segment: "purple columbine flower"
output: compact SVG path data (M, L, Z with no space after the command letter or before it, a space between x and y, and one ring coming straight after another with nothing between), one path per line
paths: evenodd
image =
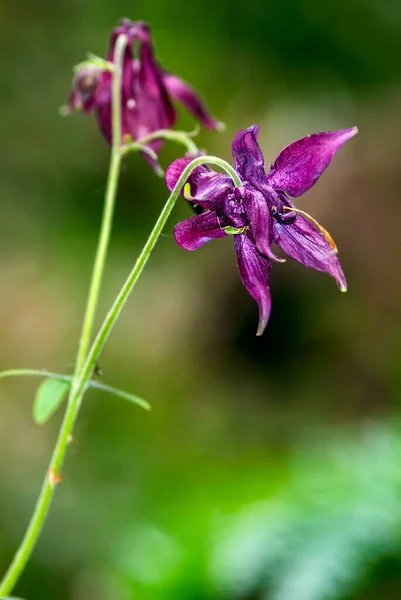
M287 255L308 267L325 272L334 277L341 291L346 291L346 281L338 258L336 245L326 230L314 219L305 212L295 208L289 196L298 197L312 187L331 161L335 153L342 144L357 133L357 127L335 131L317 133L291 143L281 151L266 174L264 166L264 158L257 141L259 129L256 125L237 133L233 140L232 151L236 170L242 182L242 187L235 187L231 178L227 175L216 172L205 166L199 166L192 173L182 191L185 198L202 207L204 212L177 224L174 229L175 240L185 249L193 251L212 239L234 235L239 270L243 283L259 306L259 323L257 335L261 335L266 328L271 309L270 278L271 260L280 261L271 250L274 241ZM187 157L173 161L166 173L167 186L172 190L183 170L190 161Z
M205 127L213 129L221 129L221 123L212 117L199 97L188 84L173 74L163 69L156 61L149 26L143 22L133 22L124 18L120 25L112 31L107 60L113 62L115 45L118 35L125 34L129 38L125 52L122 79L122 135L124 141L137 140L154 131L170 127L176 122L177 114L171 99L176 99L186 106ZM95 110L100 129L110 144L112 136L111 121L111 88L112 76L110 72L101 70L95 66L87 66L78 72L73 82L73 88L69 97L68 108L81 110L86 113ZM162 140L156 140L148 144L157 153L161 148ZM150 163L154 163L147 157ZM133 51L135 46L135 56Z

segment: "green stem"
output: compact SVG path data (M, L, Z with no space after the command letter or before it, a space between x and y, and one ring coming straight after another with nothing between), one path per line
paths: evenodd
M117 38L114 57L115 68L112 77L112 145L111 158L108 176L101 228L92 275L78 352L75 369L76 377L81 370L84 363L90 342L94 319L99 297L99 293L103 275L111 231L120 169L122 152L121 117L121 83L123 58L127 41L126 36L122 35Z
M118 180L121 162L121 80L124 51L127 43L127 37L121 34L116 41L114 59L115 69L113 73L112 84L112 129L113 133L111 157L100 236L94 264L93 272L78 352L74 378L78 378L84 365L92 331L110 235ZM58 473L63 461L69 441L74 422L79 409L80 399L73 393L74 385L72 386L67 407L52 456L49 465L32 517L19 548L16 553L0 585L0 597L8 595L12 591L27 563L42 529L54 492L56 479L53 475Z
M152 141L160 139L165 139L183 144L187 149L187 151L195 155L197 154L199 150L196 144L192 141L191 136L193 134L187 132L167 129L160 129L149 134L133 142L126 144L123 149L124 153L134 150L142 149L142 147L147 148L147 144Z
M53 495L58 473L63 461L83 395L90 382L94 366L103 347L123 307L143 270L171 212L183 186L191 172L199 165L208 163L218 166L227 172L232 178L236 186L241 186L242 183L235 171L228 163L216 157L205 156L193 160L183 171L164 207L135 265L119 293L104 321L90 349L83 366L78 375L73 382L67 408L48 470L33 515L21 544L0 586L0 596L8 595L12 590L25 567L42 529Z
M120 314L123 307L141 274L171 212L183 186L191 173L198 166L204 164L212 164L220 167L230 175L233 180L234 184L238 187L242 186L242 182L234 169L225 161L216 157L210 156L204 156L192 160L183 171L164 207L143 249L126 281L120 291L106 317L92 345L82 370L78 378L74 383L74 397L77 396L80 400L90 380L93 369L105 343L110 333Z

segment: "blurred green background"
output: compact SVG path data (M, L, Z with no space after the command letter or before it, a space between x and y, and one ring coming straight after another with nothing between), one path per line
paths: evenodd
M94 391L88 393L52 510L36 551L15 592L27 600L364 600L401 598L401 343L400 196L401 4L395 0L301 0L169 2L153 1L60 0L4 1L2 8L0 65L1 70L0 255L0 368L33 367L72 372L100 219L109 153L92 116L59 117L57 108L66 101L74 65L90 51L104 56L111 28L124 16L151 22L160 63L192 83L227 126L225 134L202 132L198 144L228 160L234 131L258 122L266 159L271 162L285 143L312 132L357 125L361 133L340 150L327 172L297 205L315 216L334 235L349 285L348 294L340 294L331 278L291 262L273 266L271 320L263 338L256 338L257 307L239 280L231 240L219 240L192 254L179 249L172 236L173 224L191 214L185 202L178 206L101 358L102 380L136 393L153 403L150 415L125 402ZM38 380L25 379L1 381L0 452L0 568L5 570L27 525L58 429L62 410L42 429L32 423L31 404ZM166 197L166 188L138 155L127 159L121 178L114 231L99 312L100 320L132 265ZM164 167L182 151L171 143L161 153ZM195 121L182 109L179 126L191 130Z

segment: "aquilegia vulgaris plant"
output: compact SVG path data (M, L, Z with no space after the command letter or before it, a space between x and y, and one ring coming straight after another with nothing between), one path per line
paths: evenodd
M234 235L240 273L244 284L259 306L259 336L264 330L269 319L271 301L269 286L271 261L279 261L271 247L274 242L289 256L308 266L333 275L342 291L346 290L346 282L338 259L336 246L327 231L313 218L294 206L290 198L300 196L314 184L342 144L357 132L356 128L314 134L292 143L281 152L269 170L265 172L263 155L257 141L258 126L237 132L232 145L235 168L221 158L201 154L189 133L171 129L176 119L176 110L171 100L176 99L186 106L205 127L222 130L221 123L211 116L198 96L188 84L161 67L155 59L149 25L143 22L132 22L126 19L112 31L109 51L106 60L93 55L76 67L72 90L64 114L76 109L88 112L94 110L101 130L112 148L101 227L73 376L32 369L13 369L0 373L0 377L19 375L32 375L44 378L35 396L33 410L35 422L45 423L68 394L66 411L33 514L20 546L0 584L0 600L9 596L23 571L42 529L57 483L63 480L60 472L83 397L88 388L94 387L119 396L148 409L148 403L132 394L113 388L94 379L98 357L126 301L143 270L180 193L201 212L176 225L174 231L176 241L186 250L195 250L211 239ZM110 237L118 181L123 158L128 152L139 151L156 171L162 172L157 155L164 139L177 141L185 147L185 157L176 159L166 171L166 182L171 192L140 254L96 335L92 336L94 321ZM223 173L212 170L211 166L220 168Z

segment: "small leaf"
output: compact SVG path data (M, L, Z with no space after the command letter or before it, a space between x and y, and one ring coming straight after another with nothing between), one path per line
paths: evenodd
M38 388L34 399L33 408L33 417L36 424L42 425L50 418L60 405L64 399L70 387L70 383L65 381L53 378L49 378L44 380Z
M108 392L116 396L129 401L139 406L148 411L152 410L151 409L151 405L145 400L135 395L101 383L93 380L89 384L90 387Z

